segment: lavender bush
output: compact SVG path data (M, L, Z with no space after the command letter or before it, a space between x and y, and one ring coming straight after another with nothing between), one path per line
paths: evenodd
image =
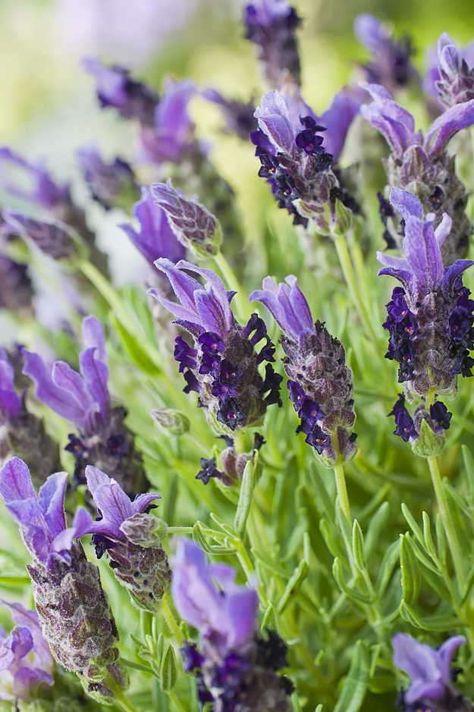
M379 712L468 712L474 709L474 438L471 386L474 340L472 282L474 71L472 44L461 48L445 33L429 53L428 68L417 62L412 43L369 14L357 17L353 28L365 58L322 113L307 104L299 35L305 19L285 0L252 0L243 7L241 32L261 69L262 86L221 90L182 79L151 86L127 68L90 56L83 63L99 106L136 133L136 145L113 157L90 143L75 154L83 191L55 177L47 165L7 147L0 148L0 308L19 338L0 343L0 494L1 502L0 699L5 708L23 712L102 709L175 712ZM246 235L235 188L218 170L211 145L194 119L193 103L211 103L221 114L223 131L253 163L267 227L261 235ZM97 212L106 213L143 259L143 282L118 288L95 230ZM40 301L41 282L52 279L56 300Z

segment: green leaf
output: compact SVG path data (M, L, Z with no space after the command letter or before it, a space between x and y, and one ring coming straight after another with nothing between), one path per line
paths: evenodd
M162 658L160 666L160 674L161 686L164 691L169 691L175 686L177 678L177 660L173 645L169 644Z
M367 649L362 641L358 641L353 651L351 665L341 693L339 696L334 712L358 712L361 708L366 695L369 678L369 657Z
M257 471L259 467L258 460L258 452L256 452L253 458L246 463L241 483L239 499L234 519L234 527L239 537L242 537L245 531L247 520L249 515L253 497L253 493L257 478Z
M421 581L418 567L408 534L400 535L400 554L401 582L404 601L409 604L413 603L418 598Z
M123 348L129 358L142 372L155 377L163 373L153 358L149 355L137 336L129 331L123 324L116 315L111 312L109 316L111 322L118 335Z
M354 588L351 588L345 581L342 563L340 559L335 557L332 570L334 578L342 591L351 599L358 603L367 604L371 604L371 598L365 594Z
M398 539L396 542L392 543L386 552L381 563L375 587L378 593L379 597L383 596L392 576L399 559L400 543Z
M365 556L364 549L364 539L362 531L360 526L357 520L354 520L352 532L352 549L354 560L357 566L360 570L364 570L366 566Z
M282 614L289 602L291 598L295 596L309 572L309 564L303 559L299 564L293 573L287 584L284 592L278 604L277 609L278 613Z

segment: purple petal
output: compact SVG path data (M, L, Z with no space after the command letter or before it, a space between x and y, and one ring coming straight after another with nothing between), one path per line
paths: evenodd
M15 390L15 377L14 370L8 360L6 353L0 348L0 412L3 412L7 418L14 418L20 413L21 407L21 400Z
M36 495L32 482L29 470L25 462L18 457L14 457L5 464L0 471L0 496L4 499L6 506L12 501L34 499Z
M137 495L132 502L132 506L134 513L141 513L146 511L155 500L161 499L161 495L157 492L146 493Z
M85 410L90 400L90 396L83 379L76 371L70 367L68 363L60 361L55 361L52 367L52 382L63 391L67 392L81 409Z
M466 643L466 638L462 636L455 636L450 638L441 645L438 651L438 656L440 663L440 667L443 679L446 685L449 685L451 678L452 661L459 648Z
M409 216L413 216L423 220L424 214L422 205L420 201L416 196L409 192L395 187L390 189L389 199L396 211L400 214L403 219L407 219Z
M89 316L84 319L82 325L82 337L85 348L95 348L97 351L97 358L101 361L105 363L107 362L107 356L104 330L100 321L93 316Z
M252 589L246 589L240 588L226 597L225 614L228 622L227 629L227 643L230 648L239 646L247 642L253 634L256 628L258 608L259 603L256 591Z
M87 388L88 398L83 407L88 407L89 413L94 412L98 412L104 418L106 417L109 409L110 401L108 389L108 367L104 362L96 358L97 352L96 347L91 347L80 353L80 366L82 377Z
M474 124L474 99L469 101L455 105L448 109L439 117L434 122L426 135L425 142L425 146L430 157L435 157L441 153L453 136L461 130L469 127Z
M104 519L118 529L123 522L134 514L134 510L130 499L117 482L95 467L88 465L85 471L87 484L88 488L92 495L97 508L101 513Z
M392 643L394 652L394 662L396 666L408 674L413 682L420 680L423 681L437 681L440 677L436 651L426 645L420 643L410 636L406 634L398 634L393 637Z
M456 262L446 268L444 276L444 284L449 288L462 273L467 269L474 265L474 261L470 260L457 260Z
M354 24L354 32L359 41L367 47L371 52L376 53L381 49L390 38L390 36L383 24L375 17L369 14L361 14L356 17Z
M46 481L40 488L38 494L38 503L50 531L53 537L63 531L66 526L64 507L65 496L68 480L68 476L66 472L60 472L49 476Z
M161 258L155 262L155 266L166 275L176 296L184 307L190 312L194 313L195 309L194 292L198 289L202 289L201 284L195 279L183 272L179 267L180 263L174 265L170 260ZM183 263L187 265L189 263Z
M335 96L329 108L322 114L320 122L328 130L324 133L323 142L324 149L328 152L337 160L342 152L345 142L347 134L351 126L353 121L359 112L363 99L363 91L351 88L344 88Z

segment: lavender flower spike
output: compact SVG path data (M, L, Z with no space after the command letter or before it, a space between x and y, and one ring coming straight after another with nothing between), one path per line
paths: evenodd
M54 663L47 643L42 635L37 613L26 609L19 603L14 603L2 600L0 604L5 607L9 608L15 625L12 631L7 635L0 627L0 700L13 702L37 699L39 686L53 686L53 667Z
M181 616L191 625L199 631L199 644L187 643L182 651L186 670L195 673L198 681L198 695L201 703L214 702L217 709L228 709L228 705L232 705L232 709L259 710L286 712L290 709L287 695L292 689L291 683L277 675L275 671L286 665L285 656L286 647L276 633L271 632L267 639L257 636L258 597L255 590L237 585L235 581L235 571L230 567L220 564L209 564L203 551L190 540L180 539L177 543L173 566L172 592L175 605ZM275 653L278 649L278 660L275 662Z
M160 521L147 513L153 502L161 496L155 492L137 495L132 502L117 482L95 467L87 466L86 471L87 485L101 518L95 522L85 509L78 510L75 519L76 536L82 536L88 533L92 533L98 558L106 551L116 577L128 590L139 607L152 612L156 612L171 577L167 556L161 545L159 537Z
M42 484L46 477L51 471L60 467L59 449L57 443L47 434L42 420L28 411L24 396L19 396L15 382L15 374L13 365L6 351L0 348L0 463L14 454L21 456L28 464L33 474L34 483Z
M258 46L258 58L261 63L266 80L271 87L279 88L289 79L296 84L300 84L301 78L300 59L296 31L302 22L295 9L285 0L253 0L245 6L244 15L246 38Z
M127 210L138 194L138 188L133 170L128 162L121 158L117 157L111 162L107 162L103 159L98 150L93 147L84 147L77 152L78 164L93 199L99 203L106 211L115 207Z
M46 405L63 417L76 425L79 435L69 435L70 441L66 449L72 453L76 460L75 476L78 483L84 483L84 467L89 464L108 468L116 474L127 491L136 492L144 488L146 479L141 458L134 445L134 438L124 421L127 412L120 406L112 406L108 386L108 370L104 335L102 325L95 317L89 316L83 320L83 334L84 348L79 355L80 373L73 370L66 362L56 361L50 370L38 354L24 351L24 372L36 383L36 395Z
M425 705L431 709L432 705L438 712L460 712L472 710L472 706L466 702L453 686L452 661L459 647L466 642L465 637L459 636L450 638L437 650L420 643L410 636L405 634L398 634L393 638L394 664L409 675L411 682L410 686L404 694L404 702L410 706Z
M429 93L440 101L442 105L449 107L474 99L474 41L463 50L457 47L448 34L443 33L438 41L436 54L432 57L425 81L425 88Z
M55 260L64 260L69 259L77 255L78 249L77 240L71 231L64 225L60 223L40 220L30 217L24 214L5 210L4 215L5 222L12 231L30 241L45 254Z
M460 131L474 124L474 99L451 107L435 120L425 135L416 130L413 116L393 100L389 92L379 85L368 85L367 89L373 97L373 103L361 107L361 112L365 119L384 136L392 152L385 165L390 186L408 190L420 199L426 213L434 213L436 218L435 225L439 225L445 212L452 218L453 226L449 239L444 242L443 257L448 264L466 255L472 227L465 211L468 197L465 187L456 175L454 160L447 152L447 144Z
M157 205L166 215L170 226L179 242L185 247L193 251L199 256L215 255L219 252L222 241L222 232L219 222L205 207L195 200L188 199L173 187L170 181L169 183L158 183L151 186L150 193Z
M186 329L193 338L193 346L179 335L175 342L175 357L187 383L185 391L196 391L199 395L200 404L204 406L211 423L219 431L228 435L239 428L258 424L264 416L268 405L279 402L279 385L282 377L275 373L272 366L274 348L267 335L264 322L254 313L244 328L235 321L230 305L233 293L227 292L221 280L212 271L196 267L187 261L181 261L174 265L170 260L158 259L155 266L165 274L178 300L174 302L153 291L152 295L177 318L176 323ZM259 366L267 361L264 374L260 373ZM204 278L204 284L188 273ZM265 344L258 352L256 347L262 340Z
M306 299L298 286L296 278L290 275L279 286L270 276L263 280L263 289L251 293L250 301L259 301L267 307L283 331L282 344L286 357L284 361L285 369L289 379L288 388L293 405L301 421L298 430L305 433L307 442L327 461L332 463L339 458L349 458L355 451L355 435L352 430L355 420L352 393L352 373L345 363L345 355L343 345L329 334L323 323L314 322Z
M446 214L436 229L434 215L424 216L422 204L416 196L394 187L390 194L391 203L404 222L403 257L396 257L378 252L378 259L384 266L380 274L395 277L403 285L393 290L391 301L387 306L387 319L384 326L389 332L389 346L386 357L399 363L398 381L404 383L410 400L419 399L431 401L434 394L455 392L457 375L469 376L474 362L469 353L474 345L474 303L470 298L470 291L462 284L462 273L474 263L469 260L458 260L448 268L443 265L442 247L450 232L453 223ZM427 420L434 433L440 433L448 427L450 419L442 403L432 403L428 414L423 407L417 411L413 428L409 440L419 434L422 420ZM393 411L398 430L402 429L402 420L408 422L404 401L399 401Z
M354 32L361 43L365 45L372 55L372 61L363 65L366 81L383 85L389 90L394 91L418 79L417 72L410 60L413 54L413 48L409 37L403 37L399 40L394 39L391 32L374 16L367 14L362 14L356 17L354 25Z
M110 698L111 693L105 681L110 675L120 684L124 683L117 663L118 651L116 647L117 635L115 624L100 583L98 569L87 561L81 545L75 542L76 530L67 528L64 507L64 500L67 481L66 473L52 474L36 494L26 464L18 458L12 458L0 471L0 494L12 516L18 521L25 544L33 556L33 561L27 568L32 580L33 593L43 635L55 659L67 669L78 674L89 693L100 700Z
M166 258L175 263L185 257L185 247L178 240L170 225L165 211L157 203L153 197L149 188L145 186L142 190L142 198L135 204L133 212L139 226L138 229L128 224L121 225L122 229L147 261L152 266L157 259Z

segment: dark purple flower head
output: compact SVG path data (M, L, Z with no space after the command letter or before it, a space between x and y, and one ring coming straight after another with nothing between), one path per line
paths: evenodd
M4 349L0 348L0 425L14 419L20 414L22 407L22 402L15 389L15 372Z
M138 229L128 224L121 225L121 227L135 246L152 266L158 258L165 258L174 263L185 257L185 248L178 240L170 225L164 209L159 206L151 193L150 188L142 188L142 198L134 206L134 216L138 222Z
M283 331L282 343L286 356L284 363L289 380L288 387L291 399L301 422L298 430L305 433L307 442L321 455L331 462L340 457L348 458L355 452L355 436L352 430L355 420L352 393L352 373L345 363L345 354L342 344L330 335L322 322L314 323L309 306L294 277L286 277L286 283L278 284L268 276L263 282L263 289L253 292L250 297L251 301L260 301L267 307Z
M448 107L474 99L474 41L462 50L458 47L447 33L443 33L439 38L436 51L430 52L428 69L424 82L425 91L440 102L440 104Z
M49 568L59 560L69 561L69 554L75 533L73 529L67 529L64 507L64 500L68 478L65 472L50 475L37 493L33 486L30 473L26 464L20 458L11 458L0 471L0 495L9 511L19 523L25 544L36 561Z
M279 206L286 209L293 217L295 223L307 225L309 219L313 219L321 230L328 231L327 207L334 202L335 198L343 194L340 181L332 169L333 161L341 154L347 132L359 108L360 94L344 88L335 98L330 108L318 119L310 108L302 99L297 89L274 91L265 95L255 113L259 128L250 136L256 147L256 154L261 164L259 175L267 180Z
M451 229L451 219L445 214L439 226L434 229L434 215L425 216L421 203L413 194L394 188L390 194L391 203L403 220L404 228L403 248L404 257L396 257L378 252L378 259L384 266L380 274L393 276L401 282L403 287L394 288L391 300L387 306L387 319L384 325L390 334L387 358L399 361L399 381L406 383L410 393L414 392L421 396L426 396L431 392L452 392L455 387L457 374L469 376L474 362L469 354L474 344L474 303L470 298L470 292L462 285L462 273L474 263L468 260L459 260L447 268L443 265L442 246Z
M138 192L138 188L133 170L128 162L118 157L111 162L106 162L102 157L97 149L93 147L84 147L77 152L77 158L81 172L91 194L92 198L108 210L114 207L122 207L127 209L130 203L134 201Z
M190 540L180 538L177 542L176 551L172 564L173 571L172 588L173 599L178 612L189 624L198 629L202 638L211 640L221 655L243 645L251 639L255 632L257 623L258 597L255 590L237 585L235 581L235 571L230 567L219 564L209 564L202 550Z
M21 213L5 211L4 216L6 224L17 234L30 241L44 253L55 260L69 259L77 254L77 244L71 230L64 224L57 222L53 222L36 219Z
M2 600L0 604L10 610L15 626L8 634L0 628L0 700L14 702L18 700L28 700L35 699L39 685L45 685L50 686L54 684L53 671L54 663L47 643L43 637L36 612L24 608L21 604Z
M108 66L93 58L84 59L84 66L87 72L93 76L96 82L96 93L102 108L115 108L121 116L127 119L135 119L144 125L152 125L156 106L159 100L158 95L148 86L132 78L128 69L116 65Z
M150 191L151 196L161 210L165 212L169 224L181 244L198 254L204 256L218 254L222 240L222 232L219 222L207 208L195 200L187 198L172 186L171 182L166 183L158 183L151 186Z
M265 77L270 86L278 88L289 79L297 84L300 84L300 59L296 31L302 22L295 9L285 0L253 0L244 7L244 21L246 38L258 46L258 58L261 63Z
M455 709L447 706L448 700L453 700L456 696L452 683L452 660L460 646L466 642L464 637L458 636L450 638L438 649L434 649L427 645L420 643L409 635L403 634L398 634L393 638L394 664L409 675L411 684L404 696L407 704L423 704L438 703L442 705L446 705L446 709Z
M33 286L29 272L28 265L15 261L5 254L0 254L0 309L5 309L17 312L29 311L33 308L34 293Z
M0 183L5 191L11 195L46 209L53 209L62 204L70 201L70 189L68 184L61 184L56 181L42 163L29 162L16 152L4 146L0 151ZM14 175L14 169L18 169L18 175Z
M194 338L193 347L179 335L175 342L175 357L187 383L185 391L196 391L199 395L199 403L205 407L212 424L218 429L228 433L244 426L258 424L265 413L268 405L279 402L279 386L281 378L272 368L274 348L267 335L264 322L254 313L244 328L235 321L230 305L233 293L226 290L221 280L212 271L197 267L188 262L182 261L175 265L168 260L160 259L155 264L166 276L179 302L174 302L152 290L152 295L167 309L177 317L176 322L186 329ZM189 274L190 272L204 278L204 284ZM260 373L259 365L267 361L264 374ZM263 345L258 352L256 346L263 341Z
M395 39L389 29L377 18L368 14L362 14L356 17L354 25L354 31L358 39L370 52L373 60L363 66L367 81L383 85L389 89L394 90L405 86L418 77L417 73L410 60L414 51L409 37L403 37L399 40Z
M218 91L210 88L204 91L202 95L210 102L218 106L221 110L225 119L226 125L226 130L229 134L233 134L244 140L248 140L252 131L256 130L257 124L254 114L255 110L254 102L250 101L246 102L228 98Z
M192 99L197 93L196 85L190 80L177 81L169 79L165 82L164 90L155 110L152 125L142 127L141 136L141 141L145 157L152 163L179 162L185 156L195 151L197 146L194 123L189 112L189 106Z
M47 367L42 358L36 353L24 351L24 372L36 383L36 395L46 405L66 419L72 422L83 432L94 433L99 423L107 421L110 413L110 399L108 391L108 371L105 346L105 340L102 325L95 317L89 316L83 320L83 339L85 348L80 352L80 374L71 368L66 362L55 361L51 369Z
M428 411L424 405L419 405L412 416L407 408L405 396L401 394L388 415L394 417L395 423L395 429L394 434L400 437L406 442L410 442L420 455L424 452L431 453L435 449L441 449L443 442L443 434L450 426L452 415L442 401L436 401L429 406ZM425 444L419 441L420 436L426 440ZM428 430L423 428L428 425Z

